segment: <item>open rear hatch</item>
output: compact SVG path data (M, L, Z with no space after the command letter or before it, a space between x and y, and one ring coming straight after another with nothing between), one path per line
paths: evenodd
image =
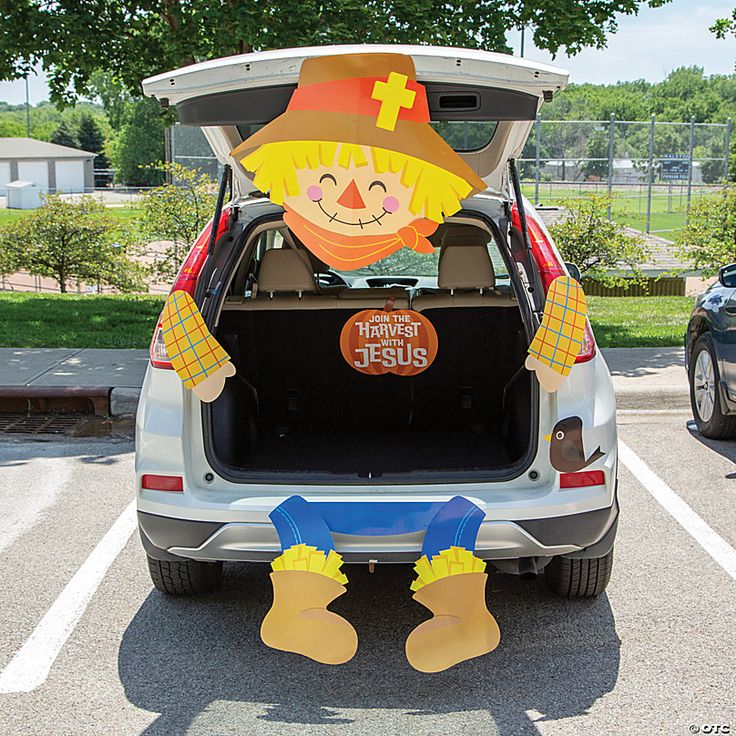
M400 53L413 57L418 81L426 86L431 121L438 131L494 192L509 195L506 162L520 154L541 104L566 85L569 73L554 67L506 55L476 50L422 46L382 45L345 45L267 51L212 60L146 79L143 83L144 94L158 98L163 106L175 105L181 124L201 126L219 162L232 166L236 191L243 195L254 190L249 174L228 154L244 139L285 111L297 82L302 62L309 57L353 53Z
M536 386L522 366L534 323L520 277L519 262L506 238L512 186L508 162L520 154L541 104L567 83L567 72L501 54L458 49L409 46L337 46L264 52L209 61L145 80L144 92L177 109L180 121L203 129L219 161L233 170L234 205L255 189L247 172L228 154L247 137L285 111L304 59L315 56L354 53L402 53L413 57L418 81L426 86L431 124L487 184L492 196L482 196L436 232L436 249L451 228L464 227L463 236L497 254L488 281L477 284L468 276L467 302L456 308L453 295L435 287L389 278L381 286L398 285L397 303L425 313L436 328L442 349L432 370L414 377L361 375L347 366L339 351L338 336L347 317L363 308L382 308L391 288L349 288L341 295L323 288L322 275L315 264L304 285L315 279L317 306L293 305L303 293L285 294L269 303L248 286L251 274L262 278L263 255L270 247L294 248L293 240L280 217L281 209L264 201L240 206L242 227L249 219L257 231L215 251L203 273L218 274L216 288L204 276L196 294L219 294L201 305L207 323L232 356L238 372L217 401L202 408L206 455L219 474L234 481L385 483L508 478L523 472L535 452ZM298 270L308 259L306 252L293 259L292 269ZM260 226L255 210L264 206L268 212ZM365 290L363 302L342 303ZM534 267L526 265L524 279L534 278ZM285 244L274 245L278 230Z

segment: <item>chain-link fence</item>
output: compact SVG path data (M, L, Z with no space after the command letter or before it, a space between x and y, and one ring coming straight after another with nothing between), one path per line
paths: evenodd
M177 124L168 129L166 142L167 154L167 160L182 164L188 168L194 168L216 180L220 177L221 169L201 128Z
M722 124L659 122L653 117L647 122L618 120L612 115L609 121L536 121L519 160L524 192L535 204L557 205L592 192L607 192L614 196L611 217L638 230L666 235L678 230L686 223L690 205L694 198L711 194L728 179L731 121Z
M680 123L657 121L621 121L612 116L608 121L565 121L537 120L518 161L524 193L536 204L558 205L591 192L608 192L614 196L611 217L638 230L670 236L686 223L689 207L694 198L711 194L728 179L731 121L724 124ZM174 125L168 135L169 160L200 170L216 179L219 173L219 166L200 128Z

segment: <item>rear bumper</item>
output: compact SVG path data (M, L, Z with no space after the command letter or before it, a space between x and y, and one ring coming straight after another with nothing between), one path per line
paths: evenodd
M488 560L552 557L560 555L572 557L597 557L605 555L612 548L617 526L619 509L615 498L611 507L571 515L541 519L485 521L480 525L475 552L478 557ZM162 559L188 558L205 561L225 560L259 562L269 562L281 553L281 549L275 529L271 524L232 522L208 522L169 518L139 511L138 516L141 538L148 555ZM406 563L415 562L420 553L423 531L381 537L334 534L336 548L347 563Z

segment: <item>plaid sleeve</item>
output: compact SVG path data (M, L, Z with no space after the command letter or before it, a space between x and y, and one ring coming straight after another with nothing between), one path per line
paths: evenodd
M195 387L228 361L230 357L208 330L194 301L188 293L183 291L175 291L170 294L164 306L162 323L163 339L173 367L183 382L186 388L190 389Z
M587 306L585 296L579 283L567 275L555 279L550 286L547 296L542 323L536 333L528 351L533 356L564 376L568 375L577 357L581 352L587 316Z

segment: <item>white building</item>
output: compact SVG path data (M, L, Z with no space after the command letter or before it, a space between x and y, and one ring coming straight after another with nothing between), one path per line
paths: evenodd
M94 188L93 161L95 157L93 153L30 138L0 138L0 196L5 196L5 185L11 181L22 180L34 182L43 192L59 192L72 193L90 191Z

